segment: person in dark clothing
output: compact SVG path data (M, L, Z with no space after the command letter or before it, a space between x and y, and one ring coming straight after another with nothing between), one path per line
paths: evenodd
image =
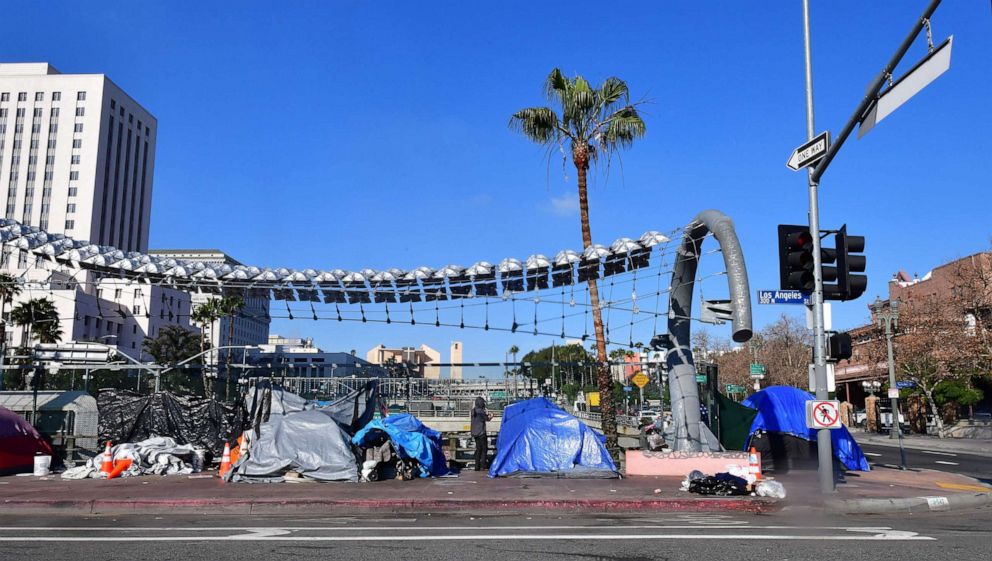
M491 420L492 416L486 409L486 401L481 397L477 397L475 401L475 405L471 413L471 434L475 443L474 467L475 471L487 469L488 445L488 439L486 425L487 421Z

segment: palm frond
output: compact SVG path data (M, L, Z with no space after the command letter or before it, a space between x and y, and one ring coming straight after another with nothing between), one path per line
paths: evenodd
M542 144L559 142L561 129L558 118L554 111L547 107L533 107L520 110L512 116L508 124L511 129L522 133L535 142Z
M646 131L646 126L636 110L632 106L627 106L613 114L607 119L599 143L607 150L611 152L618 148L629 148L636 139L643 137Z
M625 105L629 104L629 91L626 83L621 79L614 77L609 77L603 82L598 91L599 98L601 106L606 113L613 112L616 108L617 104L621 103Z
M544 88L544 93L550 101L555 101L562 102L571 86L570 81L564 76L559 68L554 68L545 81Z

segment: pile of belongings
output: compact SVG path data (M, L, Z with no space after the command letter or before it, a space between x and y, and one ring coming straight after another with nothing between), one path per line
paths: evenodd
M489 471L489 477L514 476L539 476L593 478L614 478L620 475L604 444L605 438L595 432L581 421L544 397L516 402L504 409L497 441L497 452Z
M748 480L726 472L718 473L712 476L708 476L697 470L693 470L682 483L682 490L703 495L729 496L734 495L746 495L750 493Z
M354 445L364 449L364 461L362 465L362 480L373 481L391 478L406 480L416 477L444 476L450 474L442 448L441 436L439 432L424 425L421 421L411 414L395 414L384 418L373 420L354 435L351 441Z
M154 437L133 443L124 443L111 447L110 463L119 467L123 462L124 468L118 473L122 477L145 475L165 475L190 474L202 470L205 451L188 444L177 444L174 439L167 437ZM68 469L60 476L65 479L106 478L109 474L101 470L107 453L101 453L88 460L84 465Z
M137 442L156 436L168 437L180 444L187 444L208 450L211 457L218 458L222 455L225 443L241 432L245 414L243 404L227 405L208 398L188 395L179 395L164 391L143 395L126 390L102 389L98 394L97 400L99 415L99 441L124 442Z
M257 383L246 400L248 415L247 428L241 437L243 447L229 472L224 476L227 481L262 482L282 482L300 478L324 481L358 481L357 451L352 445L351 436L371 421L378 401L378 381L372 380L362 387L327 405L321 407L268 382Z
M5 408L0 405L0 475L30 472L34 469L34 459L36 455L52 456L52 448L29 422L19 415Z

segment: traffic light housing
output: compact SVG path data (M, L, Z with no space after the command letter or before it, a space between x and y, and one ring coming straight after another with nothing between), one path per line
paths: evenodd
M836 233L837 253L838 287L842 296L839 300L854 300L861 296L867 289L867 276L859 273L864 273L866 269L866 257L862 254L865 250L865 236L854 236L847 234L846 224Z
M813 252L813 239L808 226L794 225L778 225L778 242L780 269L780 286L782 290L796 290L808 292L814 289L813 269L814 265Z
M833 361L846 360L851 358L853 353L852 339L850 334L845 332L828 333L828 358Z

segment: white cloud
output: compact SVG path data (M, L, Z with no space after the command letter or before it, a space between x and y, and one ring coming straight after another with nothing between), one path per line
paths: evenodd
M576 194L565 194L558 197L553 196L550 200L550 211L559 216L570 216L579 212L579 201Z

